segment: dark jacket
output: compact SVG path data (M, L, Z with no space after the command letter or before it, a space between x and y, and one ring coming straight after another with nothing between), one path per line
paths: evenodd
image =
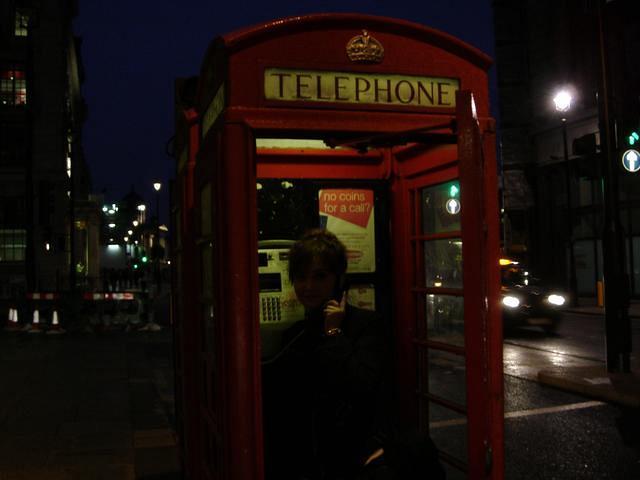
M375 437L389 419L390 403L388 375L390 364L387 336L381 318L374 313L347 305L342 327L343 335L329 336L323 335L323 323L321 314L307 318L291 327L286 333L283 352L275 361L263 367L263 391L265 427L265 460L267 480L280 480L308 478L332 480L354 478L366 458L375 448Z

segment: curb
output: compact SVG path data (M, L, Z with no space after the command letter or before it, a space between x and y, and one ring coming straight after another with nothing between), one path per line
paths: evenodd
M577 308L572 308L564 309L562 313L568 313L584 315L597 316L604 316L605 312L604 308L598 307L585 307L590 308L589 310L585 309L584 310L579 307L575 307ZM640 319L640 314L634 313L629 313L628 316L633 319ZM600 308L600 310L592 310L596 308Z
M597 376L593 376L593 368L591 373L583 376L576 373L563 373L552 370L542 370L538 372L538 379L539 383L563 390L583 395L592 398L605 401L627 407L640 409L640 377L635 373L623 374L609 374L604 370Z

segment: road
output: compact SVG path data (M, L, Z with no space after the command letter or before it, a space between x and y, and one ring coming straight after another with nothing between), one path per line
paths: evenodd
M505 374L513 375L520 378L536 380L538 370L544 367L555 365L578 366L587 366L599 364L605 359L604 317L597 315L566 314L555 335L549 336L536 327L530 327L511 330L505 334L504 347L504 356ZM634 329L640 329L640 320L634 319Z
M604 354L604 321L602 316L567 314L555 335L549 337L536 327L516 329L508 333L504 340L505 432L505 478L517 480L549 479L640 480L640 413L623 411L617 406L546 386L537 382L537 372L553 366L581 366L602 365ZM432 405L430 415L430 430L432 438L439 448L459 458L465 458L466 446L466 417ZM463 373L458 366L440 371L451 378ZM453 469L447 469L448 479L464 478ZM448 385L460 385L461 381L452 381ZM639 330L640 325L636 319L635 329ZM465 392L457 392L458 396L465 397ZM457 396L454 392L449 392L453 399ZM623 425L624 430L620 432L619 425Z
M590 365L603 362L605 352L603 316L567 314L556 335L549 337L532 327L511 332L505 338L504 346L505 398L505 440L506 452L505 471L507 479L640 479L640 431L637 413L622 411L619 407L540 385L535 382L537 371L549 365ZM634 319L634 332L640 331L639 320Z

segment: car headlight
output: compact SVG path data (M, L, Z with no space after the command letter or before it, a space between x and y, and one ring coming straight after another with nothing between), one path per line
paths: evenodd
M565 304L566 300L564 296L557 294L550 294L547 298L547 300L550 304L558 306L561 306Z
M502 298L502 304L510 308L517 308L520 304L520 300L516 297L511 295L507 295Z

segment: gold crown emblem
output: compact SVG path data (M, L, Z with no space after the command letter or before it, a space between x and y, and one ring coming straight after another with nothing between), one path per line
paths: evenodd
M365 29L363 33L350 39L346 46L346 51L349 58L352 62L367 63L380 63L384 56L384 49L381 43L373 37L371 37Z

